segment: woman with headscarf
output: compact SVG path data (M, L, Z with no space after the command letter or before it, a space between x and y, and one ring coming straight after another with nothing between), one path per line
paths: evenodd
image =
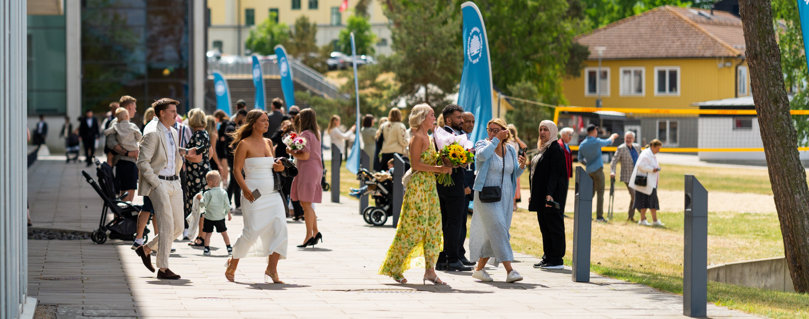
M568 181L564 153L559 144L554 142L557 140L558 128L552 121L544 120L539 124L539 152L532 158L530 168L530 182L531 196L529 202L529 211L536 211L543 242L543 250L544 254L541 262L534 265L535 268L552 269L563 269L563 257L565 253L565 235L563 215L568 188Z
M526 158L518 155L518 151L508 144L510 133L504 120L495 117L487 123L488 138L477 142L475 146L475 165L478 171L473 187L475 212L472 217L469 243L471 259L478 261L473 274L473 278L486 282L494 281L484 268L489 261L495 266L502 262L507 273L506 282L510 283L522 280L522 276L512 268L513 254L509 241L510 237L509 232L513 211L513 200L516 187L516 182L525 168ZM485 188L499 187L499 198L493 199L487 199L481 195Z

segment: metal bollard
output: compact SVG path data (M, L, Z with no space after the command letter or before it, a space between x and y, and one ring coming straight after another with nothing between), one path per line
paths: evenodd
M370 158L366 153L361 151L360 154L360 168L370 169ZM360 199L359 209L359 213L362 214L365 209L369 206L369 200L367 195L361 195ZM365 184L364 180L359 180L359 188L362 189Z
M393 228L397 227L402 205L403 204L404 188L402 184L402 179L404 175L405 171L405 162L403 158L398 154L394 154L394 163L393 186Z
M340 174L341 170L342 154L335 144L332 144L331 147L332 154L331 163L331 201L334 203L339 203L340 189Z
M593 189L593 182L591 178L582 167L577 167L575 175L574 225L573 236L572 259L572 278L574 282L589 282L590 278L590 260L591 238L592 209Z
M693 175L685 175L685 201L684 224L683 299L683 314L692 317L706 317L707 292L707 234L708 192Z

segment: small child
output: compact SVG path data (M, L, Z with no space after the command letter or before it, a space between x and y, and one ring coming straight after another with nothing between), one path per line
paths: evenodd
M207 256L211 256L209 240L214 229L222 235L228 251L228 255L232 255L232 249L226 227L225 220L226 214L229 222L232 218L227 192L219 187L221 180L220 174L216 171L209 171L205 176L208 189L201 194L197 194L197 198L201 200L200 205L203 212L204 219L202 233L203 241L205 245L203 255Z
M137 151L139 146L138 143L142 138L142 134L139 128L134 123L130 122L128 111L123 107L116 109L115 116L117 121L104 131L105 136L109 136L115 132L118 144L126 151Z
M394 171L395 164L394 159L390 159L387 163L388 168L388 172L392 175L393 175Z

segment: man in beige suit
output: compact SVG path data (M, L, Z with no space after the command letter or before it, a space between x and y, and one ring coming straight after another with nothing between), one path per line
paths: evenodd
M144 196L149 196L154 206L157 223L161 233L153 238L147 245L139 246L136 252L141 258L144 264L150 271L154 272L150 254L152 250L157 250L157 279L177 279L181 277L168 269L169 265L168 260L173 240L182 234L184 226L183 195L178 173L182 166L182 159L179 146L178 133L172 128L177 114L176 108L179 102L168 98L163 98L151 104L159 121L152 121L146 126L140 146L137 164L139 172L139 181L138 192Z

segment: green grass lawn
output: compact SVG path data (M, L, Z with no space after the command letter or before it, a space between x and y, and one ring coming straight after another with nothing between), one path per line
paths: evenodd
M699 180L708 191L715 191L764 194L772 194L771 186L767 170L763 169L742 169L726 167L700 167L673 165L663 165L660 174L659 189L670 190L683 190L684 184L684 175L688 174L693 175ZM525 189L529 188L529 174L524 174L520 176L521 182L521 188ZM609 165L605 165L605 173L607 180L609 177ZM571 179L570 188L574 187L575 176ZM575 167L582 165L574 163L574 176L575 174Z

